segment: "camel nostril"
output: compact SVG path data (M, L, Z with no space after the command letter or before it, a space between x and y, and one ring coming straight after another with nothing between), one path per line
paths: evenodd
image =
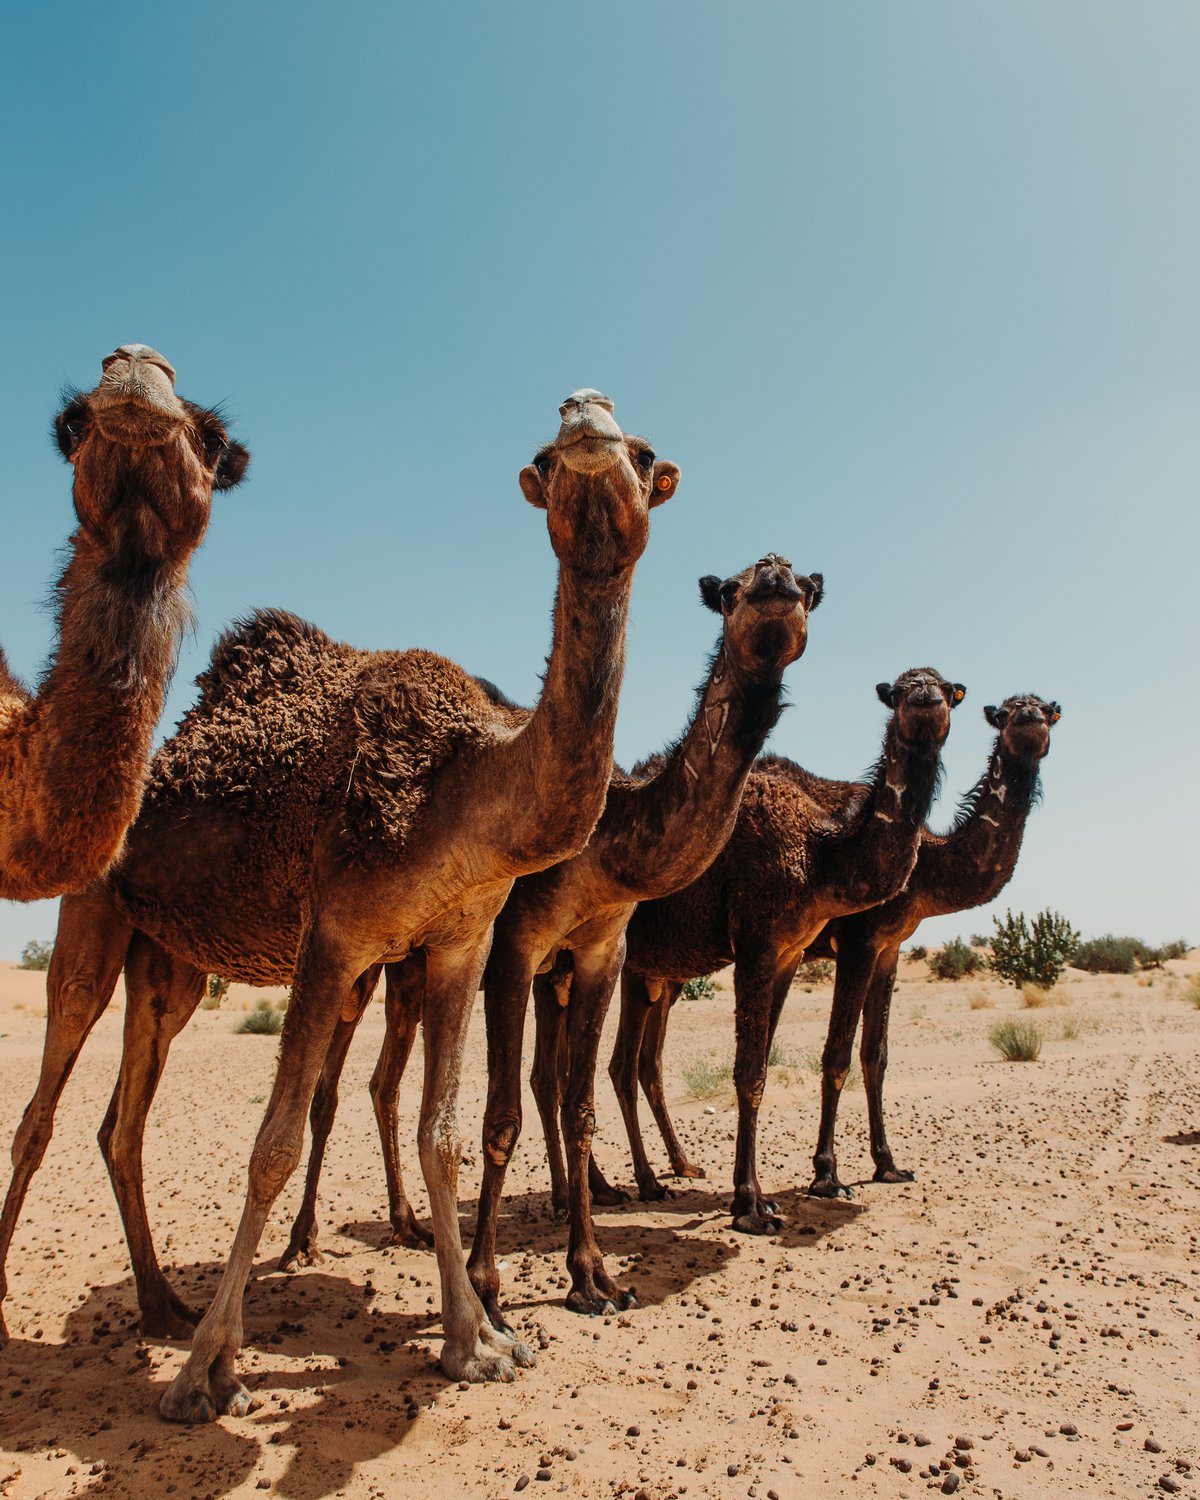
M127 344L120 347L102 361L102 370L107 371L114 363L123 362L133 365L143 363L155 366L166 375L173 390L176 382L176 370L163 356L150 346L142 344Z

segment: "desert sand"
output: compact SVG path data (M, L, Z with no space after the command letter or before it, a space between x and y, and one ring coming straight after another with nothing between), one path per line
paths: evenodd
M732 1004L725 975L716 999L677 1005L668 1042L668 1094L684 1142L708 1180L672 1183L671 1198L596 1214L610 1271L636 1287L640 1309L591 1321L563 1308L565 1228L550 1219L540 1130L530 1094L500 1234L510 1316L540 1357L512 1386L460 1388L438 1374L437 1286L432 1252L387 1247L383 1179L366 1085L382 1034L383 1006L372 1006L351 1051L322 1187L323 1264L287 1277L274 1269L302 1188L299 1172L279 1199L247 1297L242 1373L263 1404L251 1417L188 1430L160 1422L155 1402L184 1359L183 1346L139 1339L125 1244L95 1137L119 1063L121 993L94 1031L71 1082L9 1259L11 1345L0 1354L0 1496L285 1496L510 1495L765 1497L812 1495L1119 1496L1200 1491L1200 1013L1183 997L1200 953L1141 978L1067 974L1052 1006L1026 1011L1019 993L993 979L934 984L921 965L901 960L887 1089L889 1132L898 1162L918 1172L904 1187L871 1184L861 1083L844 1096L838 1155L853 1201L807 1199L829 985L792 992L759 1127L762 1185L779 1200L788 1227L770 1240L733 1234L727 1214L735 1121L731 1088L692 1098L698 1061L720 1070L733 1052ZM235 986L220 1010L200 1011L175 1045L147 1136L146 1193L162 1263L195 1306L209 1298L240 1212L248 1154L273 1074L277 1040L233 1031L258 993ZM35 1079L44 1015L44 975L0 967L0 1134L7 1145ZM476 1006L461 1104L463 1239L473 1228L485 1077L482 1006ZM1037 1063L1003 1063L986 1042L996 1019L1021 1013L1047 1037ZM618 1108L601 1073L596 1154L612 1181L631 1182ZM404 1093L406 1179L419 1212L426 1206L413 1137L420 1058L414 1055ZM666 1160L644 1109L652 1160Z

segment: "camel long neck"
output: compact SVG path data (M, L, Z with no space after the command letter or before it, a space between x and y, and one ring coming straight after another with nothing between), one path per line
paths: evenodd
M914 883L923 906L930 906L930 914L964 910L991 901L1010 880L1020 851L1027 820L1037 796L1039 777L1037 765L1002 754L998 740L985 773L963 800L968 811L948 834L922 847Z
M619 885L646 900L668 894L695 880L721 851L732 832L749 772L782 711L782 671L755 677L739 671L729 659L723 645L718 650L687 731L653 776L632 786L613 787L593 841L598 861Z
M0 720L0 895L14 899L31 899L85 883L103 871L119 851L125 830L139 809L153 737L187 612L182 593L184 565L111 554L79 530L71 539L71 557L57 586L59 636L56 652L36 694Z
M625 637L633 572L632 567L607 578L578 573L563 565L555 601L552 646L539 704L513 746L512 784L505 789L506 800L529 810L536 826L535 843L548 849L564 846L568 853L582 845L600 817L610 777L617 707L624 666Z
M832 841L825 848L821 882L845 897L850 909L886 901L904 887L916 859L922 830L936 794L940 775L940 745L908 743L899 735L894 718L889 724L882 754L875 769L864 813L853 836Z

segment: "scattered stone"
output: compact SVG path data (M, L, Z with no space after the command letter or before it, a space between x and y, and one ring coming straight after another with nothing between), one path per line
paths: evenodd
M514 1492L520 1492L524 1490L530 1482L530 1476L523 1474L517 1480L514 1487Z
M1161 1453L1162 1449L1161 1443L1155 1438L1148 1436L1144 1441L1143 1447L1144 1451L1155 1454Z
M960 1483L960 1473L953 1471L946 1474L941 1486L941 1492L948 1495L953 1494L957 1491Z

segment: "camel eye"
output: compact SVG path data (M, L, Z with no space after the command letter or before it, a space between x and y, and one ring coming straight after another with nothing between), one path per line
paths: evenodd
M551 461L548 455L542 454L535 458L534 462L534 466L544 479L549 476L551 465Z
M203 439L204 452L209 459L215 459L227 446L227 440L222 433L214 429L206 429Z
M653 466L656 455L652 450L643 448L636 454L636 461L639 467L645 472L649 472Z

